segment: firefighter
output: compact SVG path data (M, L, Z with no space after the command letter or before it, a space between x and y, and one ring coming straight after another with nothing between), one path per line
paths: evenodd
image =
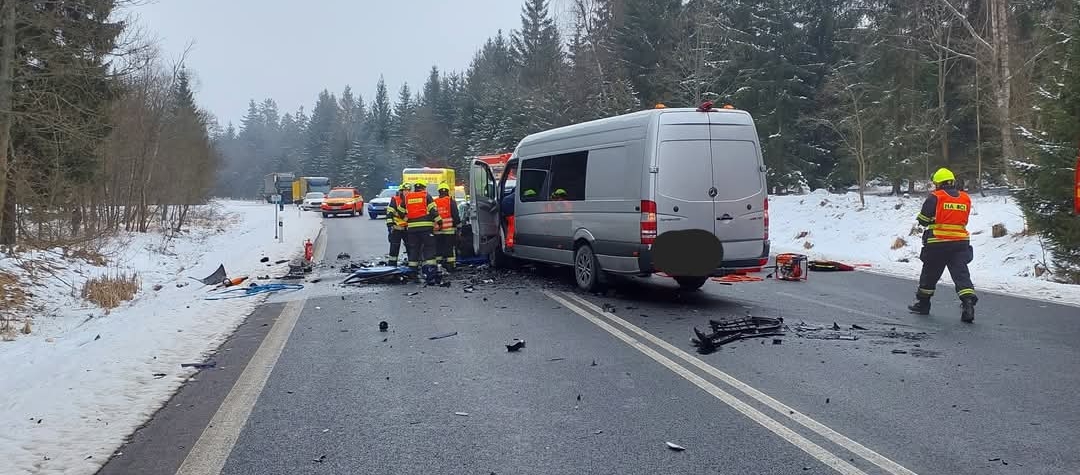
M434 200L442 222L440 229L435 232L437 243L437 264L441 264L447 271L453 271L456 266L456 254L457 228L460 223L459 211L456 201L450 195L450 186L445 183L440 183L438 190L439 196Z
M434 201L426 191L426 185L422 183L415 183L414 191L405 195L405 202L407 229L408 265L414 272L421 270L421 264L423 278L429 285L438 283L439 277L436 267L435 253L436 249L436 242L433 232L439 228L442 221Z
M907 308L913 313L927 316L930 312L931 302L938 281L947 267L962 305L961 321L971 323L974 319L974 309L977 299L968 266L973 259L973 250L969 241L970 236L966 228L971 211L971 197L957 188L954 174L946 168L942 168L933 173L932 180L936 188L925 201L921 211L916 218L919 224L927 227L923 237L923 246L920 256L923 263L915 302Z
M388 231L388 237L390 244L389 253L387 257L387 265L397 267L401 244L406 241L406 215L405 202L404 198L407 192L411 190L411 185L404 183L400 185L397 194L392 197L386 211L386 223ZM408 255L408 246L406 242L406 251Z

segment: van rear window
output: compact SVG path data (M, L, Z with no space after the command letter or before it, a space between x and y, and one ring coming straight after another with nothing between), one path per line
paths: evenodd
M717 185L718 193L714 201L732 201L741 200L756 195L762 191L762 173L758 159L757 149L754 143L750 141L714 140L712 144L712 152L714 181Z
M659 155L658 192L662 195L671 198L688 201L711 201L708 192L713 185L712 168L710 157L709 141L703 140L686 140L684 141L665 141L661 143Z

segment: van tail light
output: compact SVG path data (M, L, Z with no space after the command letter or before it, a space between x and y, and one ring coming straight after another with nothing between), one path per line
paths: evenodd
M655 201L645 200L641 200L640 205L641 212L640 219L640 234L641 244L645 244L650 245L654 243L657 236L657 219L656 215L657 207Z
M764 200L764 240L767 241L769 240L769 202L767 194Z

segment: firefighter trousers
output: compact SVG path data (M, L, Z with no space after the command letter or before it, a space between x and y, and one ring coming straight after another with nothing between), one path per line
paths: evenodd
M406 240L406 234L405 230L389 229L388 238L390 246L387 258L388 265L395 266L397 265L400 253L402 243ZM408 254L408 247L406 251Z
M421 266L432 266L436 264L436 240L431 228L425 229L411 229L407 231L407 238L406 242L408 255L408 266L415 269Z
M968 241L956 241L925 244L919 256L923 263L917 294L917 298L927 300L934 295L937 283L947 267L954 283L956 292L959 297L975 297L975 292L968 265L973 259L973 249Z
M437 242L436 246L437 252L437 262L441 264L448 270L452 270L456 265L456 245L457 237L455 233L452 232L448 233L436 233L435 238Z

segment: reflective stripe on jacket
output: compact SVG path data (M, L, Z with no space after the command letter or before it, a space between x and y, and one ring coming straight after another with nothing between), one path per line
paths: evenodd
M969 220L971 209L971 199L967 193L960 191L957 196L950 195L947 191L939 189L933 192L936 202L936 207L933 221L928 227L931 233L926 243L965 241L971 239L966 227Z
M394 230L403 230L407 228L406 211L402 203L402 199L400 194L399 194L392 197L386 209L387 223L392 226Z
M436 222L441 222L441 218L438 213L437 207L431 197L424 191L406 193L405 199L405 203L407 226L408 230L421 230L433 228Z

